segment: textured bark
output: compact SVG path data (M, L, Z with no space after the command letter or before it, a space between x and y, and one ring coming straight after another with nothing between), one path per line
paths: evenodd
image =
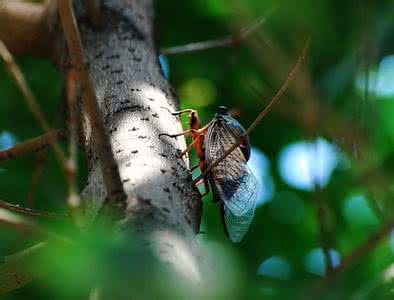
M178 271L195 280L200 277L199 265L194 245L194 237L199 228L201 212L201 201L198 191L193 187L187 160L176 159L176 154L185 148L185 139L181 137L174 139L165 137L159 138L160 133L176 133L182 130L180 120L168 113L178 109L177 97L164 76L159 64L157 47L155 43L153 23L153 5L151 0L128 1L122 0L108 0L102 2L101 18L104 25L99 28L93 27L84 16L83 8L77 5L76 9L82 38L98 100L115 159L117 163L128 203L127 216L121 223L123 230L141 233L157 252L161 260L171 263ZM93 220L105 199L106 195L95 147L89 120L85 113L83 131L85 146L89 163L89 172L88 183L81 197L86 204L86 212ZM68 64L63 40L58 42L56 54L57 63L66 71Z

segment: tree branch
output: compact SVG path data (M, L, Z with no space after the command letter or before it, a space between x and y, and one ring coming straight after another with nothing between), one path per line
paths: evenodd
M64 130L52 130L51 132L31 139L25 141L15 145L7 150L0 151L0 161L4 161L27 154L38 151L53 144L53 140L65 139L66 135Z
M5 43L12 53L19 54L32 54L38 56L46 56L50 55L52 49L50 20L53 13L53 5L48 1L43 4L15 1L2 0L0 3L0 39Z
M34 210L29 208L24 208L18 205L13 204L0 200L0 208L2 208L15 212L31 216L38 217L50 218L59 219L63 219L67 218L67 215L63 215L55 213Z
M250 26L243 29L238 33L221 38L199 42L191 43L185 45L177 46L166 48L160 50L161 54L168 55L174 55L200 51L207 50L214 48L234 47L240 44L246 40L250 36L257 31L258 28L265 23L268 15L272 13L272 10L271 12L255 23Z
M34 116L44 131L47 133L51 143L55 151L56 156L60 163L64 169L65 156L61 148L57 142L54 135L50 133L52 131L47 120L46 120L45 116L41 110L39 105L35 97L32 92L28 86L24 77L21 71L18 66L15 62L11 54L6 47L0 39L0 55L4 61L6 67L20 89L28 105Z
M8 256L2 258L2 264L0 261L0 295L22 287L33 280L33 279L43 275L46 268L37 268L33 263L36 259L38 257L46 250L47 244L46 242L42 242L34 246L18 253Z
M83 87L83 95L84 107L88 114L91 125L94 129L92 133L96 148L108 196L105 203L114 208L119 215L124 215L127 204L126 199L127 197L123 189L123 185L120 178L118 167L113 155L111 146L106 133L93 84L86 63L87 61L84 54L81 40L71 4L70 0L58 0L58 6L64 32L68 47L72 67L76 69L80 81Z

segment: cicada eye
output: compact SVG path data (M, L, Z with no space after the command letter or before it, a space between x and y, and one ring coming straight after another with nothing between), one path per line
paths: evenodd
M228 113L228 108L225 106L219 106L217 110L217 115L227 115Z

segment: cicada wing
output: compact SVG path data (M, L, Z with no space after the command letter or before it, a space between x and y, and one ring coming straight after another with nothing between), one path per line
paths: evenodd
M234 215L230 209L223 205L222 212L227 234L232 242L237 243L241 241L248 230L253 219L255 210L255 206L251 208L245 213L243 215L239 216Z
M245 157L241 149L237 148L224 159L219 164L213 168L208 176L215 193L215 196L220 199L228 210L234 215L239 217L249 213L254 210L258 188L258 184L256 179L247 166ZM206 161L208 166L218 159L236 142L238 137L234 136L232 132L224 122L213 122L209 128L205 142Z

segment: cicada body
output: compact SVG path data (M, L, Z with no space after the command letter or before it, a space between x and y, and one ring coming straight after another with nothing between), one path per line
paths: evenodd
M205 158L205 165L209 166L218 159L234 144L241 138L243 139L241 145L232 152L208 173L208 179L213 192L214 199L220 203L222 218L226 233L233 242L240 242L247 231L253 219L256 203L258 184L256 179L246 164L250 156L250 146L248 138L244 136L245 131L238 121L229 115L227 109L223 107L219 107L218 111L213 120L209 123L206 134L204 138Z
M227 108L220 106L213 120L203 127L199 128L198 114L195 110L187 109L172 113L174 115L179 115L183 113L189 113L190 128L181 133L172 135L166 134L160 134L171 137L174 137L186 134L192 134L193 141L185 150L180 153L179 157L181 157L189 151L192 147L196 148L199 159L198 167L204 172L209 169L211 165L222 157L224 153L241 139L241 144L209 171L206 177L199 181L199 183L204 183L206 191L205 195L209 190L209 184L211 186L215 200L219 203L221 210L222 218L226 233L233 242L240 242L247 231L252 221L255 209L258 186L257 181L248 167L247 162L250 156L250 145L244 129L228 112Z

